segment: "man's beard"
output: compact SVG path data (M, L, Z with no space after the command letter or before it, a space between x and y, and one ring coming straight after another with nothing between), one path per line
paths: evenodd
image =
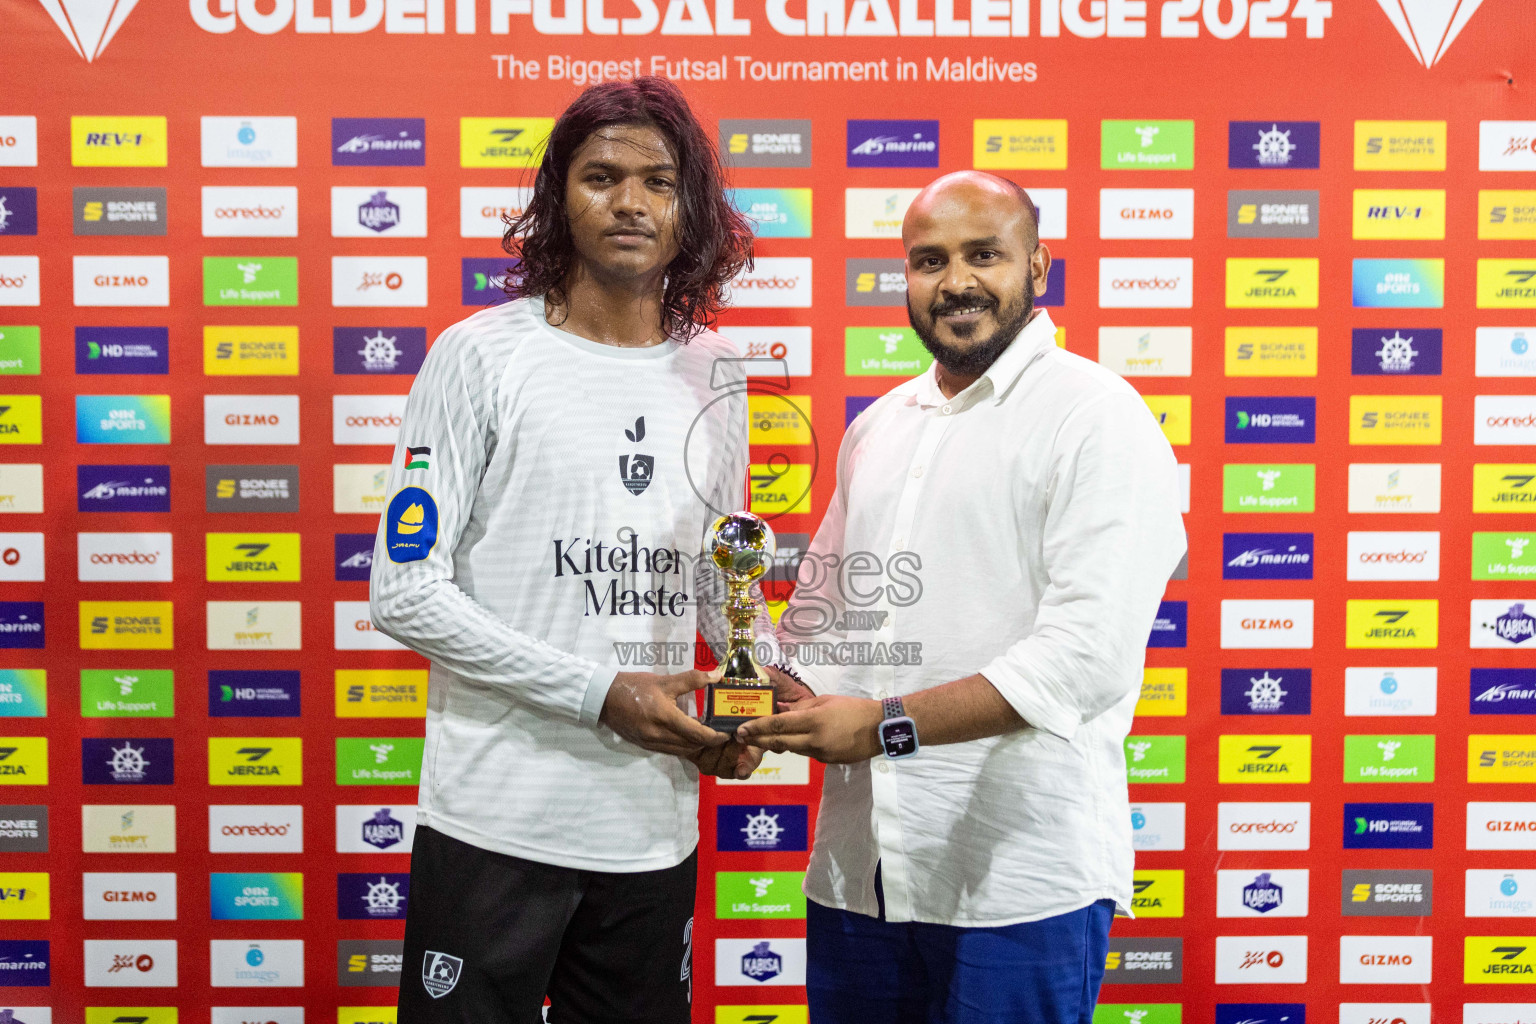
M937 318L951 311L974 305L978 299L972 298L949 301L930 311L930 318L926 327L918 319L908 300L909 322L924 346L945 371L959 377L973 377L983 374L1005 350L1029 320L1033 311L1033 281L1027 278L1020 304L1013 308L1000 307L995 301L991 304L997 308L999 326L991 336L967 348L959 348L939 340L935 327ZM974 325L953 332L963 338L975 330Z

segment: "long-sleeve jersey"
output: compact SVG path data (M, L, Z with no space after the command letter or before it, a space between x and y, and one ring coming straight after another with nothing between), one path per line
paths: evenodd
M700 557L704 533L717 515L740 508L748 456L747 400L736 350L716 333L647 348L618 348L583 339L546 324L542 299L526 299L480 311L446 330L435 343L411 389L390 474L390 500L376 540L371 581L371 615L379 629L431 660L418 821L472 845L540 862L588 870L641 872L680 864L697 844L697 769L676 757L643 751L596 721L614 676L620 669L673 672L691 668L696 623L717 651L724 635L717 573ZM764 614L758 633L772 635Z

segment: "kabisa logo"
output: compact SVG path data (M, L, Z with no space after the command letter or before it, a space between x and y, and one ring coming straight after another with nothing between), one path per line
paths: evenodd
M847 125L847 167L912 167L937 168L939 156L939 121L848 120Z
M409 375L419 372L426 353L426 329L422 327L334 327L333 332L333 372L340 375Z
M646 454L625 454L619 456L619 472L620 480L631 494L638 496L648 488L652 480L655 466L653 456ZM632 429L625 429L624 434L631 443L636 444L643 442L645 435L645 425L644 416L639 416Z
M44 8L77 54L91 63L100 56L137 4L139 0L118 0L114 3L105 3L100 0L41 0Z
M1536 636L1536 617L1527 613L1525 602L1519 601L1478 600L1473 602L1473 630L1471 640L1471 647L1497 647L1518 646Z
M391 501L386 513L386 551L391 561L397 563L420 561L428 557L436 543L438 524L438 511L435 501L428 492L418 487L407 487L398 492Z
M1441 374L1442 330L1427 328L1354 328L1352 332L1352 375L1437 375Z
M1484 0L1376 0L1395 30L1422 66L1430 69L1440 60L1481 5Z
M391 816L390 808L385 807L377 810L371 819L363 823L361 829L361 837L364 842L380 850L387 850L401 843L404 838L404 827L402 823Z
M1242 902L1244 906L1261 914L1274 910L1282 905L1284 898L1284 888L1273 882L1269 873L1258 873L1254 880L1242 888Z
M770 949L770 940L764 940L756 943L749 952L741 956L741 973L756 982L765 982L781 974L783 965L781 956Z
M425 166L425 118L332 118L332 164L338 166Z
M378 190L357 207L357 222L363 227L380 234L398 226L400 222L400 207L389 199L386 190Z
M1320 121L1231 121L1229 125L1229 169L1317 169L1320 165Z
M1311 670L1304 668L1266 668L1262 669L1221 669L1221 715L1305 715L1311 713Z

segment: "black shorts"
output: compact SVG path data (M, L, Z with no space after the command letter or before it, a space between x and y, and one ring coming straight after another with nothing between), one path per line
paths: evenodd
M553 866L487 851L421 826L414 836L398 1017L401 1024L539 1024L546 994L551 1024L690 1024L692 931L697 871L697 851L674 868L636 873L604 873Z

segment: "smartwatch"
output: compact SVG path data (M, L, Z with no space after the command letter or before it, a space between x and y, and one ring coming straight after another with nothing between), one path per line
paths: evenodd
M882 705L884 718L878 727L878 735L886 758L891 760L912 757L918 753L919 747L914 721L905 714L903 704L899 697L883 698Z

